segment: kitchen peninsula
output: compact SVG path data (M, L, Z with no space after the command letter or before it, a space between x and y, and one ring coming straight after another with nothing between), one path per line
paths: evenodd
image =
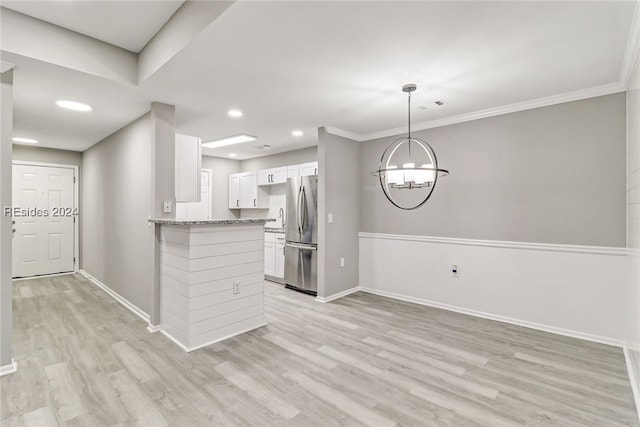
M150 223L155 223L159 240L160 294L160 330L186 351L191 351L265 325L263 288L264 284L264 224L276 219L200 220L150 219Z

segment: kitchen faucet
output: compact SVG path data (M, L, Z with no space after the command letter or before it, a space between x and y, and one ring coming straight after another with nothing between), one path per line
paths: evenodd
M281 228L284 229L285 225L285 217L283 208L280 208L279 211L278 217L281 218Z

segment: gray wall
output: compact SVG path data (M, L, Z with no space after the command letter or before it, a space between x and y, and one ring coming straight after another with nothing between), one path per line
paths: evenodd
M236 160L207 156L203 156L202 161L202 169L212 169L212 187L211 189L212 219L236 219L240 217L240 210L232 210L228 209L228 179L229 175L240 172L240 162Z
M318 266L319 274L318 297L327 297L354 287L358 286L359 253L360 201L358 194L360 186L359 160L361 155L361 144L352 140L329 134L321 127L318 131L319 191L318 219L319 223L319 259ZM333 214L333 223L329 224L327 220L329 213ZM345 267L340 267L340 258L345 258Z
M80 152L39 147L35 146L27 146L14 144L12 148L13 160L29 161L34 162L51 163L73 165L79 166L79 170L81 171L82 159L82 153Z
M0 219L0 368L12 364L12 283L11 279L12 259L12 223L12 217L1 214ZM13 70L4 72L0 76L0 201L0 206L12 206L12 168L11 164L12 158L11 145L13 118Z
M152 204L151 199L154 190L152 186L152 124L151 115L147 114L98 143L83 153L83 184L81 213L83 217L82 238L83 242L81 258L83 269L148 314L151 309L154 280L154 228L148 226L147 221Z
M626 177L625 94L620 93L416 132L413 135L429 142L437 153L440 166L451 171L451 175L439 180L434 193L425 206L414 211L402 211L392 206L384 197L376 178L370 172L377 168L382 152L394 138L385 138L363 143L361 161L362 190L361 232L548 243L625 247L625 183ZM336 169L329 163L330 170Z

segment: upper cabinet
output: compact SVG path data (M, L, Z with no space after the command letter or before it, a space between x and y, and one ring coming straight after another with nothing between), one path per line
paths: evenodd
M317 175L318 173L318 162L316 161L317 162L312 162L301 164L299 166L300 173L298 174L301 176L306 176Z
M229 176L229 209L269 209L269 203L270 185L286 183L288 178L313 175L317 175L318 171L318 161L300 164L281 167L241 173L233 174Z
M257 185L257 172L245 172L243 173L233 174L229 176L229 209L236 209L240 208L244 209L263 209L268 208L268 193Z
M175 192L176 202L200 202L201 190L201 170L202 154L201 141L199 138L180 134L175 134Z
M279 168L266 169L258 171L258 186L271 185L276 184L285 183L287 178L287 167L277 167Z

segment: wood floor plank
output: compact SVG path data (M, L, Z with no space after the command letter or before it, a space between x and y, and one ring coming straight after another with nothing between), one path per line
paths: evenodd
M14 282L14 356L20 365L17 373L0 378L0 425L5 426L55 425L78 426L386 426L528 426L599 427L640 426L621 349L363 293L352 294L328 304L318 304L312 296L291 291L267 281L265 288L265 313L269 325L188 354L161 334L148 334L145 323L79 274Z

